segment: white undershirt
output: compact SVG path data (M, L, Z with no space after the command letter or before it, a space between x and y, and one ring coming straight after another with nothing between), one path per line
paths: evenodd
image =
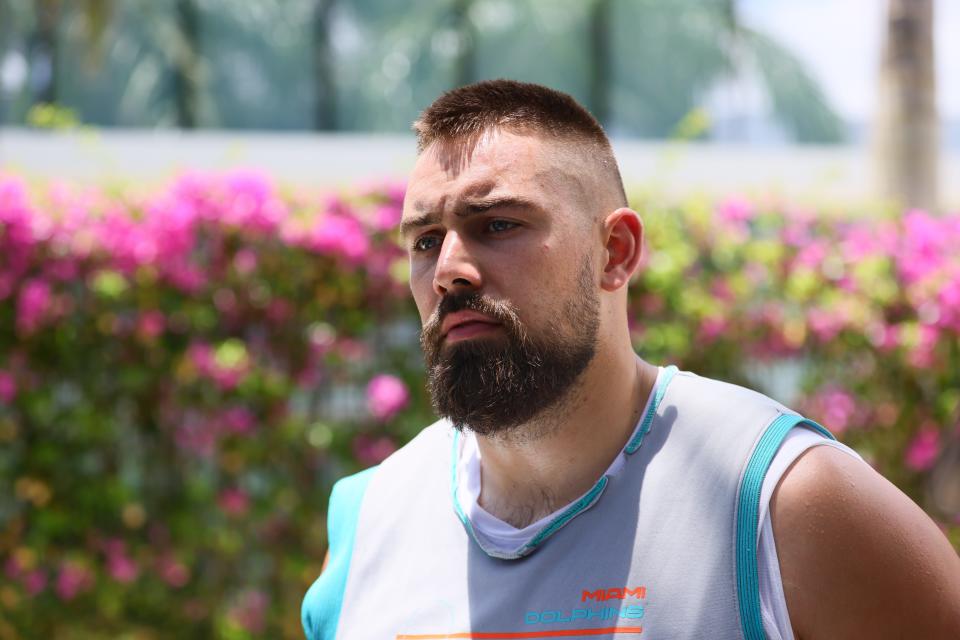
M769 508L770 499L784 472L804 451L814 446L831 446L861 460L855 451L810 429L796 427L786 436L772 461L761 488L758 534L758 561L761 614L764 629L769 640L794 640L783 589ZM510 552L515 551L526 544L549 522L571 505L566 505L522 529L518 529L488 513L478 503L481 487L480 454L474 434L465 431L457 463L459 483L457 490L457 500L467 513L475 533L489 546ZM622 450L604 475L613 476L619 472L626 460L626 453ZM662 366L641 415L646 415L663 374Z

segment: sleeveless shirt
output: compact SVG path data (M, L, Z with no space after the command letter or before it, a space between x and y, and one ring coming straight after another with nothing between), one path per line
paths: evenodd
M826 430L759 393L668 367L637 432L625 447L626 460L618 474L602 476L591 490L544 526L527 544L511 553L485 547L456 500L456 453L461 435L445 421L434 423L378 467L339 481L330 495L330 563L303 599L302 620L308 638L382 639L603 637L608 638L763 638L756 557L760 495L764 475L781 441L792 428L801 424L832 438Z

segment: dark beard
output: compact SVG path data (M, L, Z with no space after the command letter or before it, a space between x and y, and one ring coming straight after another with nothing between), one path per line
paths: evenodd
M457 429L467 428L480 435L505 434L520 425L527 423L565 398L573 385L595 356L599 319L598 298L592 278L590 261L586 260L580 275L579 287L558 315L540 335L531 335L508 302L493 300L475 292L454 293L445 296L420 335L428 372L428 387L436 413L450 420ZM472 310L489 316L499 322L504 335L456 342L444 348L442 342L441 323L447 314L462 310Z

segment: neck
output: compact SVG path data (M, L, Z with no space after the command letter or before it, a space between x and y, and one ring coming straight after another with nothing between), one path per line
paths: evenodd
M478 436L482 476L480 505L491 514L520 529L580 497L595 484L626 444L640 418L640 413L656 379L657 369L639 358L628 348L609 354L598 353L570 394L552 410L532 422L515 428L507 435Z

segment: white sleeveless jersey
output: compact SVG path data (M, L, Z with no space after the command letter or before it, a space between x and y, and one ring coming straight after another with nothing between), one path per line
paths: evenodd
M558 638L764 638L760 604L757 552L761 490L765 474L783 438L799 424L831 437L827 431L759 393L668 368L664 370L640 427L625 448L625 462L615 475L604 475L589 492L545 524L525 545L508 552L484 544L456 499L458 434L445 420L432 425L379 466L336 483L329 512L330 563L303 599L302 622L309 639Z

